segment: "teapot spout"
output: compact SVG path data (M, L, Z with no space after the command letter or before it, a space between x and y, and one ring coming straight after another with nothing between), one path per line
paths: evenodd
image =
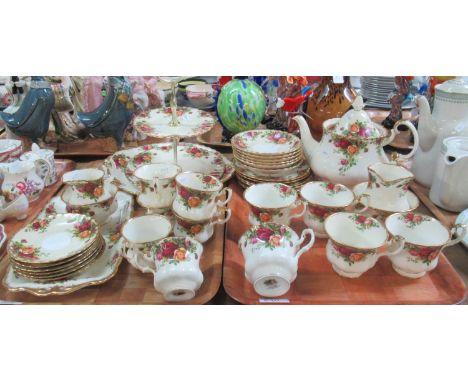
M312 160L313 152L318 149L319 143L313 138L308 125L305 119L302 116L298 115L293 118L298 124L300 131L302 145L308 162L311 167L312 165Z
M434 120L431 114L430 106L428 101L425 96L420 96L416 98L416 103L419 110L418 135L419 135L420 147L423 151L429 151L433 146L437 136L436 128Z

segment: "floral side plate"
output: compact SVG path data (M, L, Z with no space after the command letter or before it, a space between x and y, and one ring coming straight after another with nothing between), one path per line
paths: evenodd
M8 290L16 292L27 292L37 296L62 295L68 294L88 286L102 284L114 277L123 258L119 254L121 249L122 241L120 234L120 225L131 216L133 208L133 200L131 196L123 192L119 192L116 197L118 204L118 208L114 214L110 216L102 230L106 245L104 253L86 269L68 279L59 281L43 283L38 283L16 275L10 266L3 280L3 284ZM60 203L62 203L59 197L54 197L38 216L42 217L47 216L51 213L53 208L60 209Z
M105 160L103 166L106 173L117 181L120 189L134 195L138 194L137 182L132 175L137 167L144 164L157 163L167 163L173 161L172 143L159 143L121 151L115 153ZM201 172L202 173L212 175L224 182L231 178L234 172L234 167L232 163L221 154L215 150L201 145L184 142L178 143L178 165L185 171Z
M78 214L60 214L36 219L15 234L11 239L8 246L8 253L12 258L21 262L30 263L48 263L66 259L67 258L83 251L95 242L99 233L99 229L95 220L84 215Z
M178 126L171 126L172 116L172 111L170 107L163 108L153 109L148 112L144 112L137 116L134 121L134 125L135 129L142 133L152 137L161 138L175 137L186 138L200 135L209 131L215 126L216 120L211 113L194 108L186 107L177 107Z
M249 130L251 131L242 132L234 136L231 141L233 148L253 154L287 154L295 151L301 149L301 141L295 136L286 132L274 130Z

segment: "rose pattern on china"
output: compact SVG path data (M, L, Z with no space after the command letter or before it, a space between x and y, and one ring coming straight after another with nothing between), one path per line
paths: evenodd
M11 189L4 191L5 196L8 201L11 201L15 199L17 195L24 194L29 200L37 195L42 191L41 184L29 179L25 178L23 180L11 185Z
M51 215L58 213L56 211L56 209L54 203L52 203L48 205L45 209L46 214Z
M272 222L274 217L282 217L283 213L279 210L262 210L254 206L250 206L252 214L253 214L260 223L265 223Z
M379 137L379 133L377 130L369 128L362 122L356 121L350 126L348 130L344 130L339 134L333 132L335 125L329 127L330 135L329 143L333 143L335 147L334 152L340 155L339 166L340 164L339 171L340 175L345 175L347 171L358 163L360 152L368 153L369 149L368 144L372 142L377 143L377 148L378 152L383 141L383 137Z
M11 251L12 254L16 254L16 256L26 259L35 260L39 259L41 255L40 249L28 244L27 240L25 239L20 240L22 241L13 241L11 245Z
M193 254L194 259L198 259L198 254L196 253L197 247L195 243L191 239L186 238L175 237L177 238L171 238L165 239L160 242L155 246L154 251L156 260L159 261L160 265L163 265L167 263L173 265L178 265L180 262L185 261L190 259L190 255Z
M83 198L86 199L90 199L95 201L97 200L103 195L104 191L103 187L101 184L90 182L89 182L82 185L76 187L76 191L78 191L78 195Z
M247 240L243 243L245 248L248 244L254 245L256 250L263 248L267 248L271 250L281 246L283 243L292 247L294 245L291 239L291 234L284 226L280 226L271 224L267 224L256 227L253 227L248 230L245 235Z
M74 237L77 237L81 239L87 239L95 232L96 228L89 219L82 219L82 220L75 223L74 226L72 233Z
M179 186L177 191L178 199L183 205L187 210L192 208L196 208L200 206L205 202L211 199L212 195L202 192L198 192L194 190L189 189L183 186Z
M314 220L318 220L320 222L324 222L326 218L332 212L328 209L323 207L311 205L309 207L309 212L310 212L312 216L311 216Z
M409 243L405 243L404 249L408 252L410 256L408 260L416 263L421 262L427 265L430 265L432 261L438 257L440 250L439 248L428 247L424 247L415 245Z
M254 139L255 138L262 138L274 143L281 145L285 144L290 145L290 149L296 149L300 145L300 141L292 140L290 136L285 132L275 131L271 131L251 130L240 136L235 136L232 140L232 144L237 147L245 150L248 146L248 138Z
M153 158L151 153L146 151L143 152L137 155L133 158L133 163L136 167L144 164L148 164L151 163Z
M328 195L333 196L341 192L345 191L343 187L341 185L332 183L330 182L324 182L320 183L320 186L325 189Z
M404 221L404 222L407 227L412 229L424 222L430 221L432 219L426 216L422 215L421 215L411 212L405 214L401 214L398 218L398 220L400 220Z
M349 219L353 220L356 224L357 228L362 231L372 228L376 228L379 227L378 223L372 219L364 215L354 214L349 216Z
M274 187L279 191L281 199L282 197L283 199L291 196L294 195L295 191L294 192L293 188L283 184L275 184Z
M84 214L88 215L92 217L95 215L95 212L91 210L89 206L74 206L66 205L66 212L69 213L75 213Z
M187 221L181 219L177 219L177 222L182 231L186 233L187 235L194 236L200 233L203 229L203 225L199 223L193 223L193 224Z
M32 232L30 231L39 232L43 233L42 232L46 231L47 227L49 226L50 222L53 218L51 217L47 218L46 216L46 218L38 219L28 224L25 229L26 232Z
M367 253L360 252L356 252L356 251L351 249L344 246L339 245L335 243L332 243L333 253L336 257L341 258L350 266L357 262L361 261L365 259L367 255ZM370 253L368 254L373 254L374 252Z

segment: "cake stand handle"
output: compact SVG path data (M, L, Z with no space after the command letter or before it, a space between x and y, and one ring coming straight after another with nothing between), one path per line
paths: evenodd
M174 136L172 142L173 156L173 160L174 164L178 165L178 144L180 139L178 136Z

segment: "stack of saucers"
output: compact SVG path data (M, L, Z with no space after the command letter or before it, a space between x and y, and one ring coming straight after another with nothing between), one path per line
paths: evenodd
M299 188L310 180L311 170L304 157L301 141L295 136L286 132L275 130L252 130L236 134L231 141L233 150L236 175L241 186L245 188L257 183L272 182L278 182Z
M66 279L88 267L104 252L105 242L99 231L98 225L95 220L87 216L79 214L57 214L38 219L29 224L14 235L8 246L8 253L11 265L16 275L38 282L48 282Z
M395 77L373 76L363 76L361 79L361 89L362 95L366 101L366 106L375 108L388 109L392 108L388 97L394 92L396 92L395 81ZM414 102L410 99L406 99L402 106L404 109L415 107Z

